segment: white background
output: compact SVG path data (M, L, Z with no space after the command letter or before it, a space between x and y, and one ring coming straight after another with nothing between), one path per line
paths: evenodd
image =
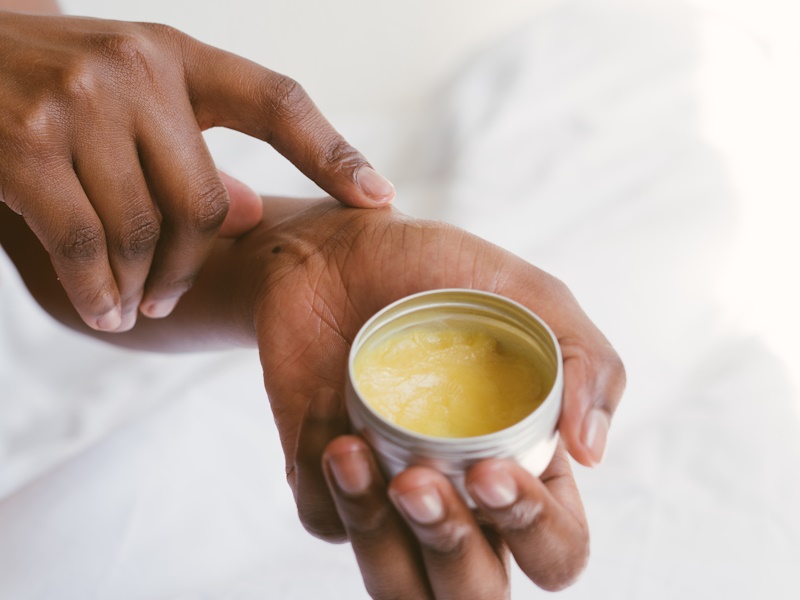
M800 551L800 404L785 382L781 360L798 369L797 266L798 186L798 23L796 2L769 1L462 1L155 2L117 3L78 0L64 5L75 14L165 22L297 78L346 136L397 183L399 206L413 214L445 218L508 248L563 278L620 352L629 370L629 390L614 423L607 459L600 471L577 470L592 529L593 558L581 582L562 595L566 598L798 598ZM305 534L296 521L253 352L183 358L122 353L64 332L39 313L11 277L3 277L0 347L0 521L0 598L363 598L349 549L323 545ZM315 193L315 188L257 142L214 131L207 138L221 165L265 193ZM537 596L516 573L515 598Z

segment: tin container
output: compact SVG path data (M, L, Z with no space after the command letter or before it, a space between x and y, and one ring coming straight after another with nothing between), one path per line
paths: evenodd
M464 486L465 471L475 463L488 458L512 458L536 476L540 476L552 458L558 441L557 424L561 409L563 389L563 371L561 350L554 334L540 318L520 304L495 294L465 289L443 289L412 295L391 304L373 316L362 328L353 342L349 356L346 395L347 410L353 429L371 445L386 475L392 477L410 465L422 465L434 468L447 475L465 499L472 505ZM466 325L489 333L502 331L506 335L514 335L526 348L525 357L530 357L549 388L541 404L526 417L505 429L484 435L457 438L433 437L398 426L381 416L358 392L353 365L360 352L369 352L371 342L410 327L431 324L441 327L449 323Z

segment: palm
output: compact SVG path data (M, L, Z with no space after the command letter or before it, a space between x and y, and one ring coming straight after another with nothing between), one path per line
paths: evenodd
M445 224L411 220L391 210L361 211L324 203L298 214L269 230L275 264L258 307L257 324L266 385L287 459L292 460L298 427L309 397L323 386L343 391L349 345L364 322L379 309L406 295L429 289L448 287L474 288L500 293L529 306L551 324L562 342L565 358L569 359L571 346L567 340L586 338L586 332L596 331L569 294L558 281L520 259L480 239Z
M437 279L433 271L442 272L442 261L433 269L428 268L430 251L425 251L419 240L422 231L390 210L368 211L349 210L325 204L304 212L275 227L274 257L281 265L268 284L257 318L265 383L277 422L286 456L292 458L297 429L308 397L324 386L343 391L347 357L352 340L363 323L380 308L401 297L420 290L443 285L467 285L471 282L455 277ZM436 235L437 245L442 246L444 241ZM309 247L316 249L311 255L306 252Z

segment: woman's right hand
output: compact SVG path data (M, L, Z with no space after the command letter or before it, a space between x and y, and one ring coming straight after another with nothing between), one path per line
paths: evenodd
M161 25L54 16L35 16L0 11L0 199L25 219L51 257L56 272L71 301L86 324L101 331L125 331L134 326L138 310L150 318L166 317L195 279L228 212L230 199L200 133L213 126L233 128L268 142L331 195L351 206L369 207L388 203L394 195L392 186L368 165L366 159L337 133L295 81L236 56L201 43L172 28Z

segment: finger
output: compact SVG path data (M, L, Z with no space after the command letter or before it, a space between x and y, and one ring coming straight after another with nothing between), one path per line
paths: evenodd
M609 343L600 334L600 339L577 341L573 338L565 336L560 342L564 359L564 401L558 427L561 435L571 455L580 463L587 466L596 466L601 463L605 455L609 430L612 418L621 400L624 391L626 378L623 364Z
M261 197L251 188L244 183L219 170L220 177L227 191L230 202L229 209L219 232L220 237L236 238L243 235L257 226L263 218L263 203Z
M360 207L370 207L389 204L396 195L392 184L377 172L360 152L351 146L329 123L297 82L235 55L191 40L188 44L184 59L187 79L197 117L203 128L218 126L231 128L268 142L324 190L345 204Z
M424 574L424 568L411 536L386 495L386 488L384 480L369 449L363 440L354 436L341 436L329 444L324 455L325 474L338 511L352 545L367 589L373 599L378 600L401 599L416 600L433 599L431 591Z
M101 221L106 235L109 262L114 275L121 299L122 321L118 331L128 331L134 326L160 232L160 217L155 207L142 172L137 151L133 140L127 140L116 131L93 139L88 139L76 149L74 162L77 175L86 193Z
M22 194L36 201L25 202L23 211L16 202L10 207L21 215L47 251L57 275L73 306L86 324L96 330L109 332L117 330L122 322L120 297L108 259L105 234L100 220L90 203L73 170L66 168L59 170L32 174L29 178L21 177Z
M193 284L212 247L229 208L229 197L185 99L175 98L169 119L154 117L144 120L140 126L139 152L150 189L162 215L161 232L140 308L143 314L152 318L161 318L170 314L180 298Z
M430 584L437 600L464 600L492 600L507 597L508 577L504 562L487 540L468 507L447 479L441 474L431 469L420 467L413 467L397 475L390 485L389 492L391 499L408 524L420 545Z
M329 542L343 542L348 539L324 476L322 465L322 457L326 446L335 438L347 433L347 419L343 404L338 394L333 389L322 389L312 396L300 427L296 449L294 469L290 474L290 482L294 491L299 517L305 528L313 535Z
M485 517L499 532L507 544L520 567L536 585L551 591L561 589L573 583L584 568L588 559L589 543L588 529L579 494L572 475L565 449L562 445L540 481L511 460L490 460L479 463L468 472L466 483L469 492Z
M569 452L579 462L587 466L595 466L603 460L610 423L625 388L625 371L622 361L606 338L585 314L567 287L561 282L543 271L536 269L516 258L514 267L506 269L507 276L502 285L495 288L497 292L515 300L530 308L550 326L558 339L563 358L564 378L564 391L562 413L559 422L559 430Z

